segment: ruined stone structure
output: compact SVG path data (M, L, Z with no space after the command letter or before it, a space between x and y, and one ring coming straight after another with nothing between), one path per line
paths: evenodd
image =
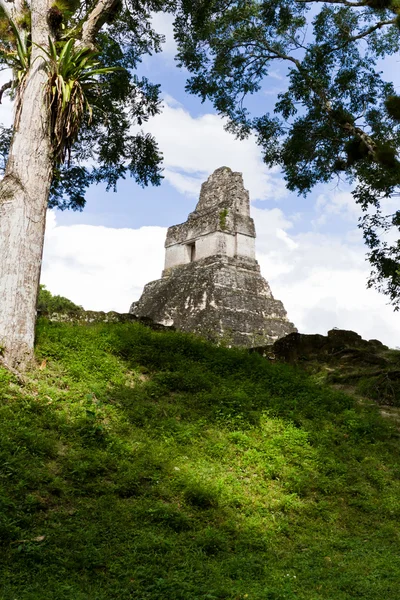
M132 304L130 312L139 317L149 317L159 324L174 325L177 329L199 333L211 339L224 339L227 344L246 346L257 346L270 343L297 330L288 320L283 304L273 297L268 284L260 273L260 269L255 257L255 229L253 220L250 216L249 194L244 188L241 174L222 167L214 172L202 186L198 204L185 223L168 228L166 243L165 266L161 279L147 284L139 301Z

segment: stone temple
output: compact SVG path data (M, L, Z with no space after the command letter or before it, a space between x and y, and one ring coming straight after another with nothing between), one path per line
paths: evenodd
M132 304L130 312L139 317L147 317L158 323L174 326L180 330L198 333L208 338L223 341L228 344L248 347L269 344L297 329L289 322L283 304L274 298L267 282L260 274L260 268L255 257L255 231L254 222L250 215L249 193L244 188L242 174L223 167L218 169L202 184L199 202L185 223L173 226L168 229L165 245L165 268L160 279L147 284L139 301Z

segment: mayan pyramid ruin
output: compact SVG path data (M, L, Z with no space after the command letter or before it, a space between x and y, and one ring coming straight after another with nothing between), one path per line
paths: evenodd
M130 312L139 317L148 317L159 324L172 325L180 330L197 333L214 340L224 340L226 344L250 347L270 344L297 329L289 322L282 302L274 299L267 281L261 276L260 269L255 257L255 231L254 222L250 215L249 192L245 190L241 174L223 166L216 170L201 187L200 199L195 209L184 223L168 228L165 246L165 268L160 279L147 284L139 301L132 304Z

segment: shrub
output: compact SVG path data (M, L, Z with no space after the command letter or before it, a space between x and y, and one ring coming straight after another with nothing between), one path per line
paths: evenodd
M69 314L76 314L83 310L82 307L75 304L67 298L57 295L53 296L50 291L46 289L45 285L41 284L40 286L37 303L37 308L38 312L46 314L58 313Z

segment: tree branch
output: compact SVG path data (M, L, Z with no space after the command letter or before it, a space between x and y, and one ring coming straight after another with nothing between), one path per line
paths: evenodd
M265 48L268 52L275 55L275 57L283 60L291 62L296 65L296 66L299 70L299 71L303 72L303 69L300 61L294 57L286 54L275 48L264 41L260 45Z
M276 57L286 61L292 62L303 76L315 94L319 97L328 116L331 117L333 111L331 107L330 102L324 91L319 90L314 84L312 77L309 74L303 67L300 61L293 57L285 54L277 49L272 47L264 42L263 45L269 53L274 53ZM373 139L362 129L349 122L341 124L337 124L343 131L356 137L363 141L367 148L370 155L376 160L376 145Z
M17 18L21 15L23 8L23 3L19 0L0 0L0 7L4 12L8 19L12 19L15 24Z
M350 37L341 45L334 48L333 50L337 50L346 47L350 43L366 37L374 32L379 29L387 25L392 25L396 23L396 19L391 19L393 20L381 21L362 32L354 36Z
M10 81L4 84L0 88L0 104L2 103L2 99L4 92L12 87L12 81Z
M9 8L11 7L7 6L10 4L4 0L0 0L0 8L3 10L7 17L10 17L11 10L10 12Z
M341 4L346 6L355 7L361 7L368 6L369 2L369 0L363 0L360 2L351 2L348 0L296 0L297 2L302 4L307 3L312 3L319 2L337 4Z
M118 0L99 0L93 9L88 15L82 27L82 37L79 45L91 47L95 46L95 39L99 31L106 21L109 14L112 10L118 4Z

